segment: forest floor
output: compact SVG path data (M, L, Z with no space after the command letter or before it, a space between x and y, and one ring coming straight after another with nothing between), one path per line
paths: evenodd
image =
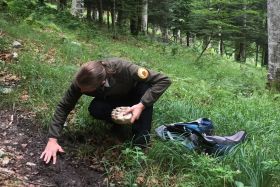
M24 9L19 6L14 10L26 12L27 17L20 17L12 12L0 13L0 186L145 186L149 187L160 186L187 186L191 187L202 186L253 186L278 187L280 183L280 146L274 142L279 142L280 122L279 115L280 95L265 89L267 70L250 63L235 63L232 57L215 55L215 44L205 52L199 63L195 61L202 47L199 38L189 47L158 42L145 37L132 37L127 34L114 38L112 32L105 27L73 17L65 12L58 12L52 8L45 7L34 10ZM70 114L59 143L66 153L59 155L56 165L46 164L39 158L47 142L47 127L50 123L55 107L68 87L76 71L82 63L97 59L103 59L109 57L119 57L164 74L170 77L172 84L154 106L152 143L146 150L131 148L130 143L123 143L115 138L108 124L92 119L87 110L92 98L82 97L74 110ZM179 143L163 141L156 137L153 129L160 125L183 121L191 121L202 117L208 117L215 122L215 134L228 135L244 129L250 138L225 157L217 158L187 150ZM13 46L15 41L21 43L20 47Z
M94 131L82 129L79 133L71 132L65 133L59 142L65 152L58 155L57 163L52 165L52 161L47 165L40 157L48 139L47 135L47 131L41 123L36 113L29 108L28 109L19 103L0 106L0 186L55 186L67 187L72 186L116 186L120 185L123 178L123 174L118 167L107 164L111 161L116 164L122 148L121 145L125 139L120 134L112 133L112 129L107 127L102 134L92 133ZM0 83L4 86L13 89L21 85L18 77L7 70L0 72ZM22 103L30 97L26 94L22 94L19 99Z
M75 159L74 153L60 155L56 164L45 164L39 157L46 143L46 134L43 129L39 127L34 118L34 113L20 109L15 109L10 110L1 108L0 113L0 182L0 186L102 186L106 185L103 174L102 169L95 167L93 161L82 159ZM71 144L65 142L64 147L71 147Z
M109 180L114 180L116 176L120 176L119 171L115 171L114 168L110 168L111 176L106 175L105 167L104 163L106 151L111 147L121 142L116 139L108 132L100 136L92 136L93 132L81 137L72 138L69 134L64 135L63 139L60 143L66 152L58 155L57 163L55 165L51 163L46 164L40 159L40 155L46 145L47 139L47 132L36 118L36 113L19 105L19 103L8 107L0 106L0 186L61 186L109 186ZM0 83L8 87L13 87L20 86L17 77L7 71L0 71ZM87 143L91 144L96 147L89 156L85 156L86 153L82 153L80 148ZM29 95L22 95L21 100L27 99ZM115 153L118 149L109 153ZM109 158L114 158L111 154Z

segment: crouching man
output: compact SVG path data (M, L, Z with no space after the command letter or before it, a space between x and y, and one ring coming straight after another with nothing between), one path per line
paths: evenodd
M88 108L90 113L94 118L104 120L108 122L112 122L111 113L114 108L121 106L130 106L126 113L131 113L132 115L131 119L133 139L133 144L142 146L147 144L150 140L150 134L152 119L153 105L157 100L171 84L170 79L164 75L144 68L123 60L121 59L114 58L112 59L97 61L92 61L83 65L76 75L71 85L58 105L54 114L52 122L49 128L49 140L40 158L41 158L48 164L52 158L55 165L57 152L63 152L63 150L57 141L62 132L63 126L69 113L75 106L80 97L84 94L88 96L94 97Z

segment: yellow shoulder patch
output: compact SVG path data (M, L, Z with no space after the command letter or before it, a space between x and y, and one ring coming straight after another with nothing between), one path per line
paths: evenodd
M140 67L142 68L139 68L137 74L140 79L144 79L143 80L148 78L149 74L148 70L144 68Z

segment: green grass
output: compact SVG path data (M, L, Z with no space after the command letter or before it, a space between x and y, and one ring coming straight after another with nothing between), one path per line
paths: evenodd
M111 39L111 34L106 31L86 22L71 17L66 13L58 13L50 8L37 10L23 18L14 20L6 14L1 13L0 28L5 31L10 42L21 39L25 47L19 53L19 63L1 64L1 69L7 68L11 72L22 77L20 84L15 91L8 95L1 95L0 105L11 106L14 102L35 111L41 123L45 126L49 124L56 105L69 85L79 65L87 61L107 57L116 56L130 60L140 65L165 73L171 78L173 83L171 86L155 105L153 128L163 124L181 121L188 121L203 117L209 117L214 121L217 135L229 135L240 130L245 130L248 134L248 140L224 158L215 158L190 152L181 146L168 142L163 142L153 135L153 142L152 147L146 155L140 150L124 145L116 163L109 162L107 167L117 165L124 174L123 183L127 186L133 186L139 176L144 176L143 186L235 186L242 183L246 186L259 187L278 186L280 182L278 177L280 173L279 153L280 127L279 94L265 90L266 76L266 69L256 68L248 64L238 64L228 59L219 57L209 53L205 54L198 64L194 62L198 54L194 48L188 48L178 47L178 53L173 57L172 52L172 46L168 46L147 40L140 40L127 36L121 36L116 40ZM75 119L66 131L83 134L91 130L100 133L104 130L103 123L92 120L86 110L91 98L81 98L77 106ZM86 157L93 153L96 147L86 144L78 150L79 157ZM29 91L30 99L23 103L19 98L23 90ZM89 125L93 123L98 123L94 126ZM112 149L107 152L110 156Z

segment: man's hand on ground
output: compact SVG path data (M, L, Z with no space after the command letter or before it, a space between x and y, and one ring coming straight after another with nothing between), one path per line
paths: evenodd
M57 152L64 152L64 151L61 147L57 142L57 139L53 138L49 138L49 140L46 147L45 148L45 149L41 155L40 158L41 160L43 157L44 163L45 161L47 165L50 161L52 157L53 159L53 164L57 163L56 162L56 158Z

